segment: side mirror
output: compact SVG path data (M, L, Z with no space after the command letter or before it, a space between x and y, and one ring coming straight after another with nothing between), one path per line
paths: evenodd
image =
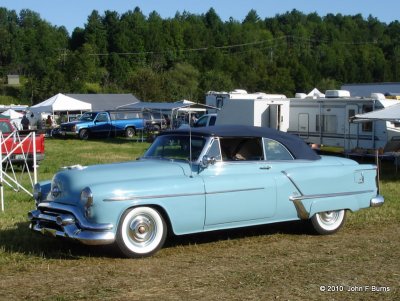
M201 161L201 167L206 168L210 165L214 165L216 161L217 160L213 157L210 157L206 155L204 156L203 157Z

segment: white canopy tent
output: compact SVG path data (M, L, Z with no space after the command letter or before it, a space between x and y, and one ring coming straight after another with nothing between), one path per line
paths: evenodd
M12 109L9 109L7 110L2 113L1 114L5 116L9 116L10 119L15 119L22 118L23 116L23 114L16 111Z
M60 93L40 103L30 107L29 111L36 113L43 112L51 112L54 116L54 112L64 112L81 111L79 112L87 111L91 111L92 105L89 103L84 102L65 95Z
M370 112L362 114L355 115L352 119L353 122L360 122L377 121L379 120L389 122L400 122L400 102L399 104L395 104L387 107L383 109ZM386 145L384 149L384 155L394 157L394 163L396 167L396 174L398 169L400 161L399 162L400 154L400 141L397 136L394 136Z
M316 88L313 89L313 90L309 92L306 96L308 98L325 98L325 94L321 92Z
M371 121L375 120L394 121L400 121L400 102L399 104L395 104L380 110L378 110L362 114L358 114L353 117L353 121L356 122Z
M9 109L0 114L2 115L7 116L8 116L11 122L15 127L16 128L21 130L22 128L21 123L21 119L23 116L23 114L16 111L12 109Z

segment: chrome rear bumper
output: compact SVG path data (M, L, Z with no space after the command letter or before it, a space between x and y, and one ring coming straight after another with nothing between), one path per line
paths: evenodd
M371 199L370 202L370 207L379 207L383 205L384 203L384 197L381 195L377 195L377 196Z

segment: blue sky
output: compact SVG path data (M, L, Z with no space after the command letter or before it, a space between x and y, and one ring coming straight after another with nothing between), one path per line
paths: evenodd
M366 18L371 15L386 23L399 20L400 8L400 0L336 0L332 1L324 0L216 0L143 0L139 1L129 0L0 0L0 7L4 7L10 10L15 10L19 13L21 9L27 8L40 14L41 18L56 26L64 26L71 33L75 27L84 27L88 17L93 10L98 10L102 16L106 10L116 11L121 14L138 6L146 16L153 11L157 11L164 18L173 17L177 11L181 12L186 11L197 14L206 13L212 6L221 19L225 21L231 17L241 22L251 9L255 9L261 18L270 17L296 9L305 13L317 12L321 17L329 13L348 15L354 15L360 13Z

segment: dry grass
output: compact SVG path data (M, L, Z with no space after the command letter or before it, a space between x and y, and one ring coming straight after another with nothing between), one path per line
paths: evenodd
M398 224L379 228L367 227L363 231L347 229L334 236L324 237L289 232L286 225L274 228L264 227L214 234L198 235L176 239L154 257L136 260L120 259L104 248L84 248L80 246L56 243L54 249L61 248L58 259L56 253L49 257L44 254L20 250L25 253L16 252L13 259L0 266L1 275L0 296L3 300L153 300L293 300L398 300L399 266L399 248L398 239L400 232ZM343 286L345 290L356 287L389 287L391 292L320 292L320 285Z
M13 197L9 194L6 212L0 216L0 300L314 300L399 300L400 266L400 202L398 198L398 177L390 170L383 178L383 193L387 202L382 208L365 210L350 214L346 226L337 234L330 236L309 235L304 223L288 223L170 238L167 245L153 257L135 260L119 258L109 247L88 247L73 243L39 236L32 233L27 229L26 212L33 207L33 201L23 196ZM100 141L88 142L58 140L46 142L47 156L41 167L40 177L47 177L57 169L55 165L86 164L93 161L134 158L147 146L117 139L113 143ZM320 292L320 286L343 289L343 292ZM66 146L72 146L76 154L71 158ZM382 287L389 288L390 292L372 291ZM347 289L362 290L358 292L348 292Z

